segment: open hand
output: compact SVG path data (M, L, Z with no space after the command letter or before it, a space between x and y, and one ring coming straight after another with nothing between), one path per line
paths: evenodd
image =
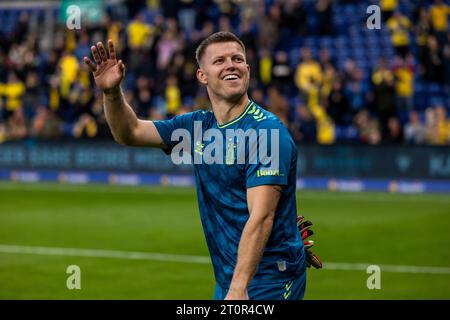
M88 57L84 57L84 61L92 72L93 74L96 85L105 92L111 91L118 88L125 74L125 67L122 60L117 61L114 46L112 40L108 40L109 58L108 57L104 46L102 42L98 42L96 46L92 46L91 51L95 61L95 65Z

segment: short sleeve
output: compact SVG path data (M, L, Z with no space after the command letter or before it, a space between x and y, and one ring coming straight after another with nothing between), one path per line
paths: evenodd
M194 118L194 113L186 113L186 114L175 116L174 118L167 120L159 120L153 122L164 143L168 147L163 151L170 152L174 146L179 142L177 141L172 141L171 137L173 132L178 129L184 129L191 133L192 129Z

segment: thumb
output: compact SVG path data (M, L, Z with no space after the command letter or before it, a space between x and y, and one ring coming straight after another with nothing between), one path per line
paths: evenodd
M125 74L125 66L122 60L119 60L118 62L119 68L121 70L123 77Z

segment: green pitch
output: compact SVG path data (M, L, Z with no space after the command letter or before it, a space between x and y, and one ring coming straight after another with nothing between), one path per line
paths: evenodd
M191 256L207 257L208 253L201 228L194 189L165 187L83 186L52 184L28 184L0 183L0 299L212 299L214 285L212 268L205 258L197 260ZM341 193L300 191L298 195L298 206L306 216L314 222L315 250L325 262L325 270L308 270L307 299L450 299L450 197L446 195L407 195L372 193ZM366 284L369 275L359 263L381 265L381 289L369 290ZM81 270L81 290L68 290L66 286L67 275L66 270L69 265L78 265ZM48 248L99 249L88 256L76 252L70 257L65 250L55 252ZM154 255L134 257L128 252L172 254L163 256ZM109 250L105 258L97 255L103 250ZM421 266L418 270L407 266ZM44 247L40 252L33 247Z

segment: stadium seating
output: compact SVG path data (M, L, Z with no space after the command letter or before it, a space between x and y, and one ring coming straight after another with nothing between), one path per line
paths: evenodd
M316 1L310 0L304 0L303 4L308 16L307 23L307 36L291 35L291 32L284 33L284 37L288 36L289 42L283 42L280 48L287 51L291 67L295 69L301 60L300 49L307 46L310 50L314 59L319 59L320 49L327 49L338 71L342 72L348 60L353 60L357 67L361 69L364 75L362 86L366 88L373 87L371 75L378 65L380 58L387 58L388 65L392 66L397 56L391 42L391 36L387 27L380 30L369 30L365 25L367 17L366 8L374 2L368 0L340 3L343 1L333 1L331 22L334 34L322 36L317 33L321 19L316 11ZM449 87L439 83L429 83L416 71L414 79L414 108L421 112L430 107L442 104L450 111L450 102ZM13 33L20 19L21 14L25 12L29 14L32 21L41 22L49 17L49 8L37 6L25 9L12 9L0 7L0 36L7 37ZM415 13L415 1L405 0L399 2L399 10L412 21ZM218 5L211 1L207 11L208 19L216 24L222 14ZM144 19L149 23L154 23L161 9L143 9ZM125 80L125 87L134 90L137 75L130 72ZM121 9L119 4L107 5L107 12L113 16L120 16ZM416 41L412 41L411 50L414 54L414 64L418 63ZM57 21L60 9L55 7L50 9L50 16ZM233 18L229 22L238 34L239 19ZM266 14L275 1L271 0L265 0ZM432 1L422 1L424 7L428 8ZM155 98L159 105L164 98L160 95ZM295 100L296 95L287 98L291 101ZM132 17L127 17L126 25ZM413 40L415 35L411 35ZM83 53L78 53L78 57ZM294 109L296 105L291 105Z

